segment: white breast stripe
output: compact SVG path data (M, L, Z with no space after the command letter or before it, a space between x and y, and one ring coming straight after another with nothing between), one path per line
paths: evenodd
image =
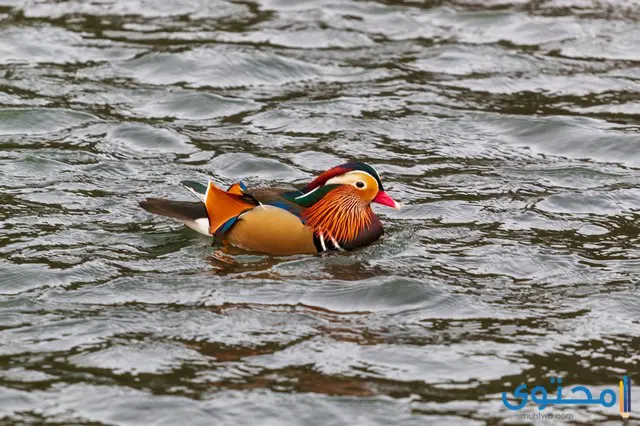
M340 251L344 251L344 250L338 243L334 237L331 237L331 240L335 248L339 250Z
M323 234L320 234L319 237L320 243L323 250L323 251L327 251L327 247L326 246Z

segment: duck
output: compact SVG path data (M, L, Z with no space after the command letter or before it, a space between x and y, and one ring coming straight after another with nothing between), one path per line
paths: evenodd
M205 185L197 182L183 181L183 185L197 197L198 201L177 201L161 198L147 198L139 202L140 207L151 213L177 219L192 229L217 240L248 251L278 256L324 253L330 251L348 251L366 246L378 240L383 234L383 225L371 207L372 202L399 210L400 204L385 192L380 176L373 166L363 162L349 162L331 168L300 188L275 187L250 189L242 182L234 183L225 191L210 181Z

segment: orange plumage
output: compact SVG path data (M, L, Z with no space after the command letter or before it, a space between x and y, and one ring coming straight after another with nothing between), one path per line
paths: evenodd
M239 190L232 187L228 192L219 188L210 181L205 196L204 202L209 220L211 234L215 234L217 229L228 220L237 216L248 209L252 209L256 205L242 199L242 196L238 194Z
M370 225L373 213L370 207L364 203L353 187L345 186L336 189L304 211L303 216L306 220L306 225L317 235L322 235L326 238L332 238L338 241L352 241L364 230Z

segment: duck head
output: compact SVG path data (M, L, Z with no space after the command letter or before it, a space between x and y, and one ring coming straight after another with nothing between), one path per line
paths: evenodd
M375 169L366 163L356 162L350 162L333 168L323 173L299 191L290 200L305 208L300 216L320 241L324 249L326 240L338 248L353 248L364 245L376 240L383 232L381 223L371 208L371 203L377 203L395 208L400 208L399 204L395 201L385 192L379 176Z
M371 165L361 162L350 162L332 168L323 173L307 185L301 191L305 194L310 194L323 187L331 189L344 185L342 193L348 192L359 197L364 204L376 203L398 209L400 208L400 204L391 198L384 190L382 182L378 173Z

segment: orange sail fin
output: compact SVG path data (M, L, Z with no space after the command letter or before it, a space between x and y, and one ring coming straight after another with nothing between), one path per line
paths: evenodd
M243 212L256 206L256 204L247 201L240 195L234 192L222 190L210 181L206 192L204 202L208 217L209 217L210 233L214 234L219 227L229 220L237 216Z
M238 182L233 184L228 188L227 193L239 195L243 195L245 193L244 192L240 183Z

